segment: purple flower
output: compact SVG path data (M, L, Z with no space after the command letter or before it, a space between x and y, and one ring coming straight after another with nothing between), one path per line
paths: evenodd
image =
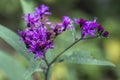
M88 35L93 37L96 36L101 36L108 37L109 33L105 31L104 33L104 28L99 24L95 21L98 20L96 18L92 21L86 20L82 18L80 19L76 19L74 20L75 24L79 24L80 26L82 37L84 40Z
M53 42L54 41L50 39L52 38L47 38L51 36L51 34L49 35L47 34L48 32L47 28L42 26L38 26L40 27L35 28L37 27L31 28L33 27L28 27L23 31L19 31L20 36L21 36L23 41L24 41L25 44L28 49L28 51L34 53L35 54L34 58L36 59L37 57L44 58L44 55L46 51L50 48L51 49L54 47Z
M49 11L49 7L44 5L43 3L42 5L39 6L41 7L35 8L36 13L40 16L41 20L44 16L45 15L50 15L52 13L50 12Z
M68 30L70 27L71 30L75 30L74 29L72 22L73 22L70 18L69 16L63 16L62 21L62 23L58 22L60 23L53 24L50 26L53 31L55 34L56 37L57 35L62 33L64 31Z
M102 36L104 37L108 37L109 36L109 32L108 31L104 31L106 32L103 32Z
M30 14L27 14L22 17L27 23L27 27L31 27L36 25L36 24L39 20L38 16L34 13Z
M76 24L80 24L80 26L85 25L83 24L87 21L86 20L82 18L80 19L76 19L74 20Z
M103 31L104 33L104 29L100 24L97 29L99 29L97 31L99 35L102 35Z
M81 25L83 38L86 38L88 34L89 35L93 37L95 36L96 29L98 26L99 25L96 21L96 19L92 20L94 21L89 21L85 20L87 21L81 23L82 27Z
M54 24L51 22L50 22L48 18L44 16L46 15L46 16L51 14L52 13L48 12L49 8L50 7L48 7L43 4L40 7L35 9L35 12L31 13L28 14L23 16L23 19L26 21L27 25L26 29L23 31L18 31L18 32L21 37L21 39L25 44L28 49L28 51L33 53L35 54L34 56L35 60L37 57L44 58L44 56L47 50L49 49L53 49L54 47L54 40L56 37L58 35L63 32L63 29L68 28L71 23L71 19L68 17L64 17L63 20L63 25L62 23L58 23Z
M72 23L72 21L69 16L63 16L62 23L63 29L64 27L63 31L64 31L69 28L70 28L70 26Z
M53 31L55 33L56 37L57 35L62 33L64 28L64 26L63 28L61 23L57 23L55 24L53 26L53 24L50 26Z
M24 31L18 31L19 35L21 36L21 40L23 41L27 48L29 52L33 53L34 55L35 60L38 57L43 58L45 57L45 53L46 53L48 49L53 49L54 47L54 40L58 35L67 30L70 29L71 29L73 33L75 29L74 28L73 22L69 16L63 16L62 20L63 21L55 24L49 21L48 17L46 17L52 13L50 12L49 11L49 7L44 5L45 4L40 5L40 7L34 9L36 10L32 13L30 13L28 14L23 16L23 19L26 21L27 25L27 26ZM89 35L93 37L96 36L95 32L99 33L97 35L101 36L108 37L109 33L106 31L104 31L104 29L101 25L96 22L96 19L95 19L92 21L87 20L83 19L75 19L75 23L80 25L81 35L82 33L82 38L86 38Z
M49 8L50 7L48 7L43 4L40 7L35 9L36 11L23 16L23 18L26 22L27 24L27 28L23 31L18 31L19 35L20 33L21 39L25 44L28 49L28 51L33 53L35 54L34 56L35 60L37 57L44 58L44 55L48 49L53 49L54 47L54 42L53 44L55 36L54 34L53 36L53 30L49 30L46 26L48 26L52 25L52 22L49 22L48 18L43 16L48 15L52 14L49 11L48 13Z

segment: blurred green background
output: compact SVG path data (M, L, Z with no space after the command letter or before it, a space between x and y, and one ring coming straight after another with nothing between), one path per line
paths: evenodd
M72 18L83 18L87 19L92 20L96 17L98 18L98 22L104 26L106 30L110 31L110 37L105 39L99 39L89 40L83 41L71 49L74 50L83 50L92 54L95 58L108 60L116 64L116 67L103 66L85 65L62 63L55 64L51 78L51 80L120 80L120 0L26 0L28 4L29 4L36 7L43 3L49 6L50 6L50 11L54 14L49 18L54 21L60 21L62 16L64 15L68 15ZM21 18L22 15L24 14L21 5L20 0L0 0L0 24L6 26L10 29L17 33L18 29L22 29L26 26L23 26L23 22ZM24 57L23 57L13 49L13 48L0 38L0 51L5 51L3 52L9 53L9 55L19 63L26 69L28 66L27 62ZM70 44L71 40L71 36L66 34L68 33L66 32L59 36L55 42L56 46L56 52L60 52L61 51ZM2 69L0 67L0 80L10 80L6 75ZM34 80L42 80L40 74L36 72L32 75ZM9 69L7 70L11 69L9 66L13 65L11 63L8 67ZM72 51L69 51L65 53L68 54ZM13 74L12 71L11 74Z

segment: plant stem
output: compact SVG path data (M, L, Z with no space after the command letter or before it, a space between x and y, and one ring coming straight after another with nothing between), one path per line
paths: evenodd
M50 65L52 65L58 58L60 56L66 51L71 48L71 47L77 43L81 40L83 39L81 38L77 40L66 48L56 56L53 60L54 61L51 61Z
M77 40L70 45L61 52L49 63L48 62L46 58L46 55L44 59L44 60L47 65L47 68L45 72L45 80L48 80L49 71L51 66L62 54L73 46L81 40L85 40L82 38L81 38ZM86 40L87 39L91 39L99 37L97 36L93 37L91 37L84 39Z
M48 80L48 75L50 67L48 62L46 58L46 55L44 53L44 60L47 66L47 68L45 70L45 80Z
M94 36L96 37L91 37L83 39L84 38L81 38L77 40L66 48L56 56L53 60L54 61L51 61L50 65L52 65L58 58L60 56L66 51L69 49L81 40L91 39L96 38L99 36Z
M45 80L49 80L48 79L49 70L51 66L58 58L60 56L66 51L74 45L81 40L83 39L81 38L79 39L73 43L61 52L50 62L52 63L48 63L47 58L46 60L46 55L44 59L44 60L47 65L47 68L45 74Z
M50 66L48 64L48 66L45 73L45 80L48 80L49 70L50 70Z

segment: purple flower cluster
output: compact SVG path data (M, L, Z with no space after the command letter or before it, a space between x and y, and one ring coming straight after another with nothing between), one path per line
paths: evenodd
M53 49L54 47L54 39L60 34L64 31L68 30L69 29L74 30L74 23L78 25L80 25L81 34L83 39L87 38L88 35L93 37L97 35L97 36L101 36L108 37L109 33L106 31L104 31L104 29L101 25L96 22L96 18L92 21L87 20L83 19L75 19L73 22L69 16L63 16L62 21L63 22L54 23L49 21L48 16L51 15L51 12L49 12L49 7L44 5L43 3L41 6L40 4L40 7L34 9L36 10L32 13L27 14L23 16L23 19L26 21L27 25L26 29L24 31L20 31L18 32L21 37L22 40L25 44L28 49L28 51L34 53L32 54L36 54L34 56L35 60L37 57L44 58L45 56L46 51L49 49Z
M35 60L37 57L44 58L45 56L46 51L49 49L53 49L54 47L54 40L56 37L56 36L60 34L64 31L65 31L70 28L71 23L72 25L72 21L68 16L64 16L62 20L62 22L54 24L55 23L50 22L47 16L51 14L51 12L49 12L49 7L44 5L43 3L40 7L34 9L36 10L32 13L27 14L23 16L23 19L26 21L27 25L26 29L23 31L18 31L18 32L20 35L22 40L25 44L28 49L28 51L33 53L35 54L34 56Z
M101 36L108 37L109 33L106 31L104 31L104 29L101 25L96 22L96 18L92 21L87 20L80 18L82 19L75 19L75 23L80 25L80 26L82 37L84 40L88 35L92 37L97 36Z

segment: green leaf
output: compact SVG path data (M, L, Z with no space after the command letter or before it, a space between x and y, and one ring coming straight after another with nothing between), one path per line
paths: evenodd
M46 57L46 58L49 64L53 59L54 57L54 53L51 52L54 50L48 50L46 54L45 53Z
M98 65L111 66L116 66L114 64L108 61L103 60L99 60L95 59L88 53L78 52L74 52L73 54L69 56L65 56L65 60L71 63L83 64L94 65Z
M22 8L24 14L33 12L34 8L34 3L32 1L28 0L20 0L20 1Z
M40 61L34 60L33 55L33 54L27 52L27 50L23 42L21 40L20 42L20 37L15 33L9 29L4 27L5 26L0 25L0 37L4 40L9 44L16 50L26 57L28 60L29 58L29 66L30 64L29 68L25 73L25 75L24 73L25 78L29 78L33 72L37 71L41 71L41 68L39 68L39 66L42 67L45 66L44 61L40 59Z
M18 62L7 54L1 51L0 52L0 68L5 74L8 79L9 80L25 80L25 77L24 79L23 75L25 71L25 68ZM30 77L26 80L31 80Z
M1 25L0 26L0 37L13 47L13 48L19 52L24 56L29 59L34 56L30 53L28 53L26 48L23 42L21 40L20 42L20 37L15 33L9 29Z
M26 79L30 77L33 73L37 71L38 72L43 72L43 68L47 66L44 60L40 59L34 60L32 57L31 60L29 62L29 67L26 71L24 75Z

